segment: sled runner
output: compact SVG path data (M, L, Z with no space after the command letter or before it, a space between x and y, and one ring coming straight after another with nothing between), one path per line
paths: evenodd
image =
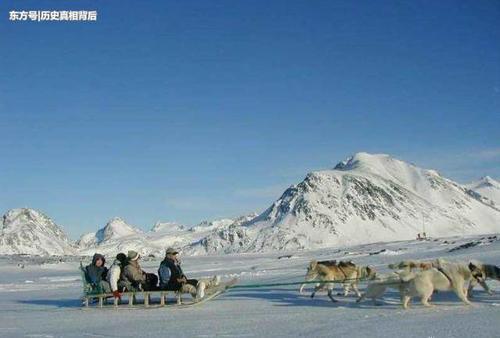
M202 304L219 296L225 292L230 287L236 284L237 279L233 279L227 282L222 282L218 285L212 288L206 290L205 295L202 299L185 302L182 301L181 293L177 291L153 290L155 291L141 291L125 292L121 293L122 300L113 297L113 293L103 293L103 291L92 287L92 286L87 280L83 266L80 264L80 270L82 278L83 289L82 306L88 307L92 304L96 304L97 307L102 308L108 304L108 300L112 300L114 307L118 307L120 304L124 304L131 308L135 308L139 305L148 308L164 307L168 302L168 295L173 293L176 300L175 305L185 307ZM152 298L159 299L159 303L153 303ZM138 299L143 301L139 304Z
M183 303L179 304L184 307L199 305L216 298L224 293L238 282L238 278L233 278L233 279L227 282L223 282L218 285L218 286L211 288L207 290L204 297L198 300L194 300L190 302Z

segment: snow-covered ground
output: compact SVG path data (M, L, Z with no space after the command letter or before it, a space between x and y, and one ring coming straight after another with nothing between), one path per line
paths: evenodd
M50 259L0 256L0 337L160 337L164 336L191 337L267 337L271 336L350 337L456 337L460 336L495 337L500 330L500 283L493 281L488 282L497 293L490 297L482 289L476 289L474 306L464 306L453 293L438 293L432 298L436 308L423 308L415 299L410 310L403 310L398 303L398 293L387 292L385 305L375 307L370 300L357 305L354 297L338 297L339 303L333 303L320 292L314 300L297 292L298 286L262 288L232 289L221 297L197 307L177 308L173 305L165 308L139 309L82 309L80 305L81 282L77 267L79 263L78 258ZM346 248L288 253L244 254L217 256L185 257L183 262L187 275L195 277L221 275L224 280L239 275L241 285L255 283L301 281L307 264L312 259L349 259L359 264L371 265L381 272L388 272L387 264L405 259L430 259L438 257L466 261L473 259L498 265L500 258L500 235L495 237L480 236L441 239L433 241L404 241L357 246ZM159 260L143 261L144 269L156 273ZM467 243L473 243L468 248L451 250Z

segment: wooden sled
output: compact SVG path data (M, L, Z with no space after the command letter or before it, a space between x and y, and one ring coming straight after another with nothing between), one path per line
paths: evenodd
M173 303L184 307L201 304L207 301L215 298L225 292L228 288L236 283L237 279L230 280L229 282L221 283L217 286L206 290L205 296L201 299L185 302L182 301L182 293L178 291L169 291L161 290L125 292L121 293L122 301L118 298L114 298L112 293L104 293L100 290L96 290L92 288L91 284L87 282L85 275L85 271L81 263L80 268L82 276L83 289L82 306L88 308L91 304L95 303L98 308L108 307L108 301L112 299L115 308L122 304L127 304L129 308L137 307L138 304L145 308L165 307L167 304L167 298L169 294L173 294L176 299ZM159 298L159 302L152 302L153 297L155 298ZM143 301L139 304L137 299L142 299ZM127 301L123 302L124 297Z
M88 307L91 305L93 300L97 300L96 305L97 307L101 308L108 305L108 300L112 300L114 308L126 303L130 307L135 307L140 304L144 307L166 307L168 294L173 293L176 295L177 300L176 304L182 304L181 294L179 292L171 291L137 291L135 292L127 292L121 293L122 300L113 297L113 293L88 294L84 294L82 298L83 302L82 303L84 307ZM152 302L152 297L159 297L159 303ZM138 299L144 300L139 304ZM123 302L124 297L127 301Z

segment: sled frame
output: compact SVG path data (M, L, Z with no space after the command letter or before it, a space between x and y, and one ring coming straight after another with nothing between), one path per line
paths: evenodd
M80 262L80 268L83 291L82 301L82 305L87 308L91 305L92 301L97 300L97 306L100 308L104 307L107 303L109 299L113 299L113 304L116 308L121 304L120 299L114 297L112 293L104 293L102 289L99 288L95 289L87 280L82 262ZM176 304L182 304L181 292L177 291L161 290L155 290L151 291L133 291L120 293L122 297L127 298L129 307L134 307L137 303L137 296L143 299L143 307L151 307L151 296L160 296L160 301L159 305L162 307L167 304L167 296L172 293L173 293L177 300Z
M128 308L133 308L140 304L137 303L137 298L142 298L143 300L141 305L145 308L154 307L165 307L167 304L167 299L169 294L173 294L176 299L175 304L185 306L185 307L204 303L221 295L231 287L237 283L238 279L235 278L215 288L208 290L206 296L199 300L194 300L186 302L182 301L182 291L166 290L136 291L132 291L120 293L121 297L127 298ZM104 293L99 287L98 289L92 288L92 286L87 280L82 262L80 262L80 270L82 277L83 290L82 303L83 307L88 308L94 300L97 300L97 307L102 308L106 306L109 299L113 299L113 307L118 308L123 302L119 298L115 298L112 293ZM159 297L159 304L154 304L150 301L152 296Z

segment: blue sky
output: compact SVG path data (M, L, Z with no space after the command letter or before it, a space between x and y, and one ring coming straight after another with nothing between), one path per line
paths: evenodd
M84 231L93 231L117 214L141 228L150 228L157 219L193 224L200 220L264 210L286 187L301 180L308 171L333 167L337 162L358 151L387 153L424 167L432 167L460 183L485 175L500 178L500 3L496 1L228 1L132 1L128 0L84 1L7 0L0 3L0 169L0 210L28 206L44 211L75 238ZM9 23L8 12L14 10L99 10L98 23Z

